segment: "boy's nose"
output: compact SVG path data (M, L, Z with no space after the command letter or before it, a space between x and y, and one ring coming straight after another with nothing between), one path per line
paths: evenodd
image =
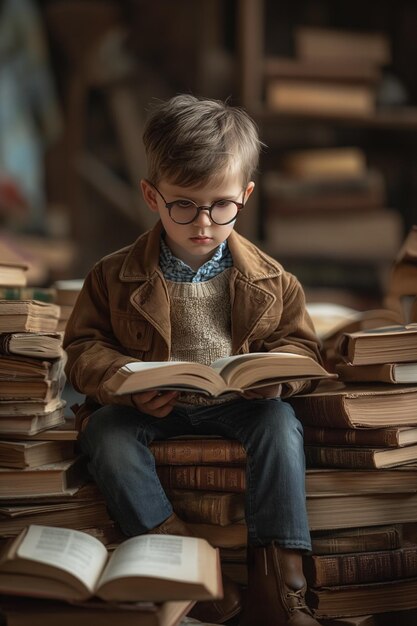
M193 223L199 225L211 225L212 222L210 217L209 210L207 209L200 209L200 210L198 214Z

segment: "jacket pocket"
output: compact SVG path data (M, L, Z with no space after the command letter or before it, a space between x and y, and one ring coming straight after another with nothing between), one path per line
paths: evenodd
M111 316L114 335L130 355L136 358L142 358L143 355L151 349L153 334L153 329L149 322L141 317L122 314L115 312Z

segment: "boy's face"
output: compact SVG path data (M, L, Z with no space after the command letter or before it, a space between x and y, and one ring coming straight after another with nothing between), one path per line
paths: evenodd
M225 177L220 184L211 184L201 187L184 187L173 184L162 178L157 187L158 191L146 180L141 181L142 192L145 200L152 211L158 212L166 234L166 242L174 255L192 268L196 270L212 257L215 250L223 241L227 239L234 227L235 220L225 225L218 225L211 221L208 210L202 210L192 222L187 224L178 224L171 219L166 203L170 203L176 200L191 200L198 206L209 206L219 200L233 200L239 203L245 203L255 187L252 181L243 189L240 177L235 173Z

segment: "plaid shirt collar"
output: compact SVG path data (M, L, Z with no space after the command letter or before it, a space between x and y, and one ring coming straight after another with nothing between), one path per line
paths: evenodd
M233 265L231 254L226 241L222 242L218 247L211 258L196 271L195 271L182 261L173 255L171 251L165 242L163 236L161 236L160 245L160 256L159 263L165 278L175 282L203 282L211 279Z

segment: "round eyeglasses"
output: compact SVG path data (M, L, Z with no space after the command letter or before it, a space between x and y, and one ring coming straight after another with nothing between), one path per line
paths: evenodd
M175 223L184 225L192 223L198 218L200 211L205 210L209 213L210 220L217 225L226 225L235 220L239 212L244 207L244 203L228 199L221 199L214 201L210 206L199 206L193 201L186 199L178 199L170 202L166 202L165 198L155 185L149 181L147 181L155 190L163 200L171 218Z

